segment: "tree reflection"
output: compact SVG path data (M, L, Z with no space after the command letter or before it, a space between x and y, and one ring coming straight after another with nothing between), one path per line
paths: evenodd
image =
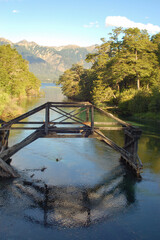
M144 170L146 168L148 168L155 173L158 174L160 173L160 140L159 136L155 135L146 135L144 134L140 140L139 145L139 155L142 160L144 166Z

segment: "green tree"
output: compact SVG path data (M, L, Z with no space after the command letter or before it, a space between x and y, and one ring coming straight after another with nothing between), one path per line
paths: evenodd
M154 75L155 69L156 69L158 65L157 58L155 54L155 44L152 43L146 30L141 31L137 28L130 28L125 30L124 29L124 34L122 47L121 56L119 57L120 61L127 65L125 71L123 72L126 72L136 80L137 84L137 89L140 89L140 82L142 81L144 87L150 84L150 80Z
M71 98L75 98L78 97L79 93L79 83L81 79L81 74L82 74L84 70L82 66L78 64L73 64L71 68L65 71L59 78L58 84L62 84L62 90L65 95Z
M39 92L40 82L33 74L29 72L28 62L22 58L22 56L18 53L16 49L12 49L9 45L2 45L4 46L0 46L0 88L5 92L12 96L21 97L19 96L24 96L28 94L28 88L32 88L35 92Z

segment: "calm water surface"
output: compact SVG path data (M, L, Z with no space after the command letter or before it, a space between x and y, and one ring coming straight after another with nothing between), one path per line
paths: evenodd
M119 162L120 155L103 143L95 139L39 139L26 147L12 157L12 165L20 172L21 178L14 180L1 180L0 185L0 239L64 239L95 239L99 240L108 239L139 239L160 239L160 133L159 124L144 122L133 122L139 125L144 131L139 143L139 154L144 166L144 170L141 181L137 181ZM62 95L61 89L50 84L43 84L42 87L46 95L39 99L35 99L24 104L26 111L35 107L47 101L62 101L67 99ZM27 136L30 132L18 130L11 133L10 140L10 145L20 141L23 137ZM103 132L122 146L123 144L123 134L121 131L111 132ZM44 120L43 110L41 113L35 114L34 118L38 121ZM96 113L95 119L101 121L109 120ZM33 116L28 119L33 121ZM56 117L55 113L52 117Z

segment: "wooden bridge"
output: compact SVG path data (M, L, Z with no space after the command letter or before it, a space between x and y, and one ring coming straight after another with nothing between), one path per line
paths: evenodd
M102 141L121 154L121 160L125 162L139 177L142 170L142 164L139 158L137 153L138 149L138 140L141 135L141 130L123 121L109 113L92 105L91 103L87 102L48 102L8 122L3 122L0 129L0 144L0 167L2 171L1 176L4 177L17 177L17 174L10 165L11 157L13 155L21 149L34 141L39 138L97 138ZM11 130L19 130L17 129L28 130L35 130L31 134L20 142L8 148L8 144L9 132ZM100 130L120 130L121 128L124 132L124 147L120 147L114 142L103 134ZM105 115L115 120L113 122L94 122L94 112L95 110L100 112ZM23 121L27 118L33 115L36 120L36 113L39 113L41 110L44 115L44 121ZM97 127L97 125L101 125L104 127ZM55 112L58 117L55 118Z

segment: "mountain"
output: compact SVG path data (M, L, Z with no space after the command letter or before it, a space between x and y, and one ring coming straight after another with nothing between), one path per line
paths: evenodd
M17 43L13 43L10 41L6 39L2 38L0 38L0 45L5 44L9 44L13 47L17 49L17 50L22 56L25 59L29 62L29 70L35 74L41 81L48 81L52 82L58 80L59 75L63 73L64 71L72 66L72 64L79 63L81 63L85 68L89 68L90 64L86 63L85 60L87 54L92 52L95 50L95 46L85 47L81 47L74 45L63 46L57 47L53 47L41 46L34 42L29 42L25 40L21 41Z

